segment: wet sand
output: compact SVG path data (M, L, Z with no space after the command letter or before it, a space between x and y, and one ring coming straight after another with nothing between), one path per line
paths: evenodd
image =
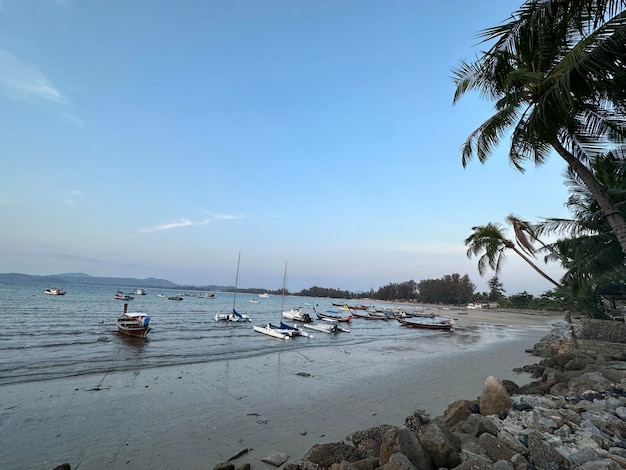
M527 374L515 374L511 369L538 361L525 352L550 331L550 324L563 317L495 312L472 312L456 317L466 330L488 330L493 339L485 344L446 343L436 354L430 354L415 340L382 340L367 344L294 350L251 358L105 374L0 387L0 469L50 469L66 461L75 469L149 469L209 468L247 448L249 452L233 463L250 462L254 468L273 468L259 460L275 451L285 452L296 462L316 443L341 441L351 432L381 424L402 425L404 418L417 409L425 410L433 416L441 415L449 404L458 399L474 399L480 392L488 375L521 383L531 380Z

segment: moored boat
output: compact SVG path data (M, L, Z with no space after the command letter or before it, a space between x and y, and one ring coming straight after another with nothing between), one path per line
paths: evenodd
M351 322L353 317L352 313L348 313L348 315L341 315L340 312L332 310L327 310L324 312L317 312L318 319L326 321L337 322Z
M241 322L250 322L251 320L249 316L245 314L238 313L234 308L231 313L219 313L215 315L215 321Z
M147 295L147 293L145 289L141 288L138 288L133 291L134 296L135 295Z
M305 328L330 334L335 334L341 332L349 333L350 330L342 327L335 323L317 324L307 323L302 326Z
M288 320L301 322L306 323L310 323L314 321L311 315L315 313L315 309L306 307L295 307L288 310L282 312L282 317Z
M44 290L44 293L48 295L65 295L66 293L67 292L63 290L55 287L49 287Z
M454 320L450 318L434 315L423 315L425 316L413 317L411 320L396 318L400 325L406 327L422 329L440 330L444 330L448 331L451 330L454 324Z
M130 336L145 338L151 329L149 326L150 318L147 314L140 312L127 312L128 304L124 303L124 312L121 316L117 318L117 328L120 333Z
M292 337L283 330L273 328L271 324L267 324L267 325L263 327L259 326L253 326L253 330L260 333L276 338L281 339L289 339Z
M183 300L183 296L181 295L174 295L176 296L172 296L168 297L168 300L176 300L181 301Z
M120 290L119 290L114 294L114 298L118 300L122 300L127 301L133 300L133 297L129 294L125 293Z

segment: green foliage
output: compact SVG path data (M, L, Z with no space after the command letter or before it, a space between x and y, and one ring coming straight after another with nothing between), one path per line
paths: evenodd
M461 276L456 273L451 275L447 275L440 279L432 279L420 281L417 285L419 293L417 300L424 303L461 304L467 304L472 298L474 293L475 287L467 275Z

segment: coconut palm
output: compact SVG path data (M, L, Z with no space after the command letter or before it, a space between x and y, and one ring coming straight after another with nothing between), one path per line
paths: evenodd
M626 136L626 91L623 85L626 81L626 0L529 0L505 24L482 31L478 36L485 42L493 42L492 46L473 63L462 62L454 72L455 104L468 90L476 90L495 103L495 113L475 130L462 146L462 163L465 167L474 156L483 164L506 133L511 131L510 163L521 172L528 161L541 166L554 150L590 191L615 234L622 251L626 253L626 220L589 169L590 163L613 143L623 142Z
M548 246L550 253L545 259L560 259L567 270L562 282L572 286L575 293L580 290L588 290L587 286L594 287L615 279L623 280L626 274L621 255L621 248L603 213L588 189L574 172L569 171L566 181L571 193L566 205L574 216L570 219L550 218L535 226L536 235L556 235L560 238L553 244ZM592 169L596 178L603 186L617 208L626 214L626 169L625 164L626 148L608 154L595 160Z
M500 273L502 265L506 257L505 251L508 249L512 250L528 263L531 267L547 280L556 286L561 288L561 284L553 279L539 268L529 257L524 251L517 246L515 242L506 238L504 231L501 225L496 223L489 223L486 225L472 227L473 233L463 242L468 246L467 255L469 258L480 255L478 263L478 271L481 276L485 274L488 268L492 269L496 277Z

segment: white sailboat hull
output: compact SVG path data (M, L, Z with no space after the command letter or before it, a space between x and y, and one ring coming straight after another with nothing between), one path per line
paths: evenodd
M271 328L269 325L264 327L257 326L253 326L254 331L279 339L289 339L292 337L287 334L282 333L278 330Z

